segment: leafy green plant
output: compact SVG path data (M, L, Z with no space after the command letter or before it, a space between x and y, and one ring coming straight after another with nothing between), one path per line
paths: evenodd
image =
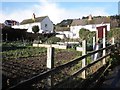
M95 32L94 31L92 32L87 29L83 28L81 30L80 28L79 35L80 39L83 40L87 40L88 43L92 43L92 40L95 35Z
M24 49L18 49L14 50L4 51L2 53L2 57L5 59L12 58L16 58L27 57L31 57L40 55L47 52L47 49L45 48L29 47L28 47Z
M117 66L115 65L119 65L120 63L119 57L120 59L119 50L117 49L113 49L112 52L111 57L110 55L111 59L111 64Z
M82 28L81 30L80 28L79 35L80 39L82 40L86 40L90 32L88 29Z
M115 38L115 42L119 42L120 40L120 28L114 28L109 31L108 32L108 37L109 39L113 37Z

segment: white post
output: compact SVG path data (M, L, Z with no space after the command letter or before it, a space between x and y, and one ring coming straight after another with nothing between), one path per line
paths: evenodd
M98 29L96 29L96 42L98 42Z
M50 45L47 49L47 68L50 69L54 68L54 48ZM54 83L53 78L53 77L54 76L50 75L47 81L48 84L51 88L53 85L53 81Z
M112 37L112 45L116 44L115 43L114 37Z
M54 66L54 48L51 46L50 45L47 49L47 67L48 69L52 69Z
M95 37L93 37L93 49L94 51L95 43Z
M103 29L103 48L107 47L106 46L106 31L104 27ZM103 56L105 56L106 52L106 50L103 50ZM105 58L103 60L103 65L106 63Z
M82 45L83 51L82 52L82 56L85 55L86 55L86 50L87 44L85 43L87 43L85 39L83 42L82 40ZM85 57L82 61L82 68L85 67L86 63L86 59ZM86 79L84 78L86 78L85 75L86 77L85 71L85 69L82 73L82 78Z

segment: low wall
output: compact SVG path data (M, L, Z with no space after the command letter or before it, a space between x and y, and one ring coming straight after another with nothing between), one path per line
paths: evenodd
M62 45L54 44L48 45L50 44L33 44L33 47L46 47L46 48L51 46L55 48L62 49L67 49L67 45Z
M76 51L83 51L83 48L81 47L76 47Z

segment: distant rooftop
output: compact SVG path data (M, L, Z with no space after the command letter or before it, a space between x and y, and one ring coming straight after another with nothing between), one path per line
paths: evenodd
M22 25L23 24L33 23L36 22L40 22L45 18L48 16L43 16L41 17L34 18L34 21L31 17L31 19L27 19L23 20L20 24Z
M76 26L83 25L81 26L92 24L100 24L104 23L102 24L106 23L110 23L110 18L108 17L101 17L97 18L93 18L92 20L84 19L74 19L71 25L72 26Z

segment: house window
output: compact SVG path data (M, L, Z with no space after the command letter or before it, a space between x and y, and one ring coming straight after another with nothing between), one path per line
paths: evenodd
M47 24L45 24L46 29L47 28Z

